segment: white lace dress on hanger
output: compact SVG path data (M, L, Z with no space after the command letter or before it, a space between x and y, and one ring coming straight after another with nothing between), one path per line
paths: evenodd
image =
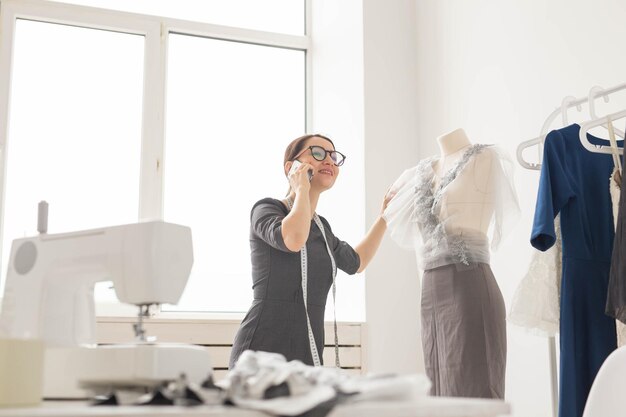
M545 252L534 249L528 271L519 284L514 294L508 318L508 322L522 327L535 334L547 337L556 335L559 331L560 303L560 285L562 270L562 243L560 225L560 215L555 220L555 229L556 241L555 245Z

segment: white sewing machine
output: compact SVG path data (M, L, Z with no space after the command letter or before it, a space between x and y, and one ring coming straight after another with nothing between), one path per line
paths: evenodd
M143 325L143 317L148 315L150 306L166 303L177 304L187 283L193 262L191 231L188 227L157 221L52 235L43 234L33 237L13 240L0 319L0 332L5 338L42 338L46 346L44 366L44 398L85 398L86 394L79 386L97 391L121 387L150 387L178 378L184 373L188 381L199 383L208 377L212 370L207 351L200 347L182 344L166 344L147 342ZM133 326L138 340L125 345L96 346L95 328L94 285L97 281L113 281L115 292L119 300L139 307L138 322Z

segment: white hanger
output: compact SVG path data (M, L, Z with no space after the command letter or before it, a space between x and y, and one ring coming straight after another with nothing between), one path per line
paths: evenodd
M615 133L615 131L612 120L608 119L608 126L610 146L611 147L614 165L618 170L621 174L622 170L621 159L619 156L620 154L619 152L620 150L617 144Z
M595 99L600 96L603 97L604 102L607 103L610 101L608 95L615 92L626 88L626 83L606 90L598 86L593 86L589 93L589 110L592 120L601 118L596 114L595 107ZM612 128L620 137L624 138L624 132L618 129L613 126L609 127L609 124L602 126L608 129Z
M528 162L524 160L522 154L525 149L535 145L539 145L538 150L538 159L542 160L542 146L546 136L549 132L552 124L560 114L562 119L563 126L568 125L568 110L574 107L579 111L583 110L581 105L587 101L589 97L585 97L578 99L572 96L566 96L562 101L561 106L555 109L548 117L542 126L540 136L523 142L518 145L516 154L519 164L526 169L537 170L541 170L541 163Z
M590 121L581 124L579 135L580 140L583 146L590 152L608 154L613 154L614 150L610 146L604 145L596 145L591 143L587 136L588 131L596 127L602 126L608 129L613 129L615 133L623 139L625 135L624 131L615 128L612 124L613 121L626 117L626 110L607 115L603 117L598 117L595 108L595 101L598 97L602 97L606 103L608 103L610 94L621 90L626 89L626 83L608 89L604 89L598 86L592 87L589 92L589 111L592 118ZM622 154L623 150L619 148L619 153Z
M601 94L605 91L601 86L596 85L591 88L588 95L589 107L589 112L592 119L597 119L599 118L595 110L595 100L597 96L603 97L605 103L609 103L609 98L607 93Z
M609 145L595 145L590 142L587 136L587 132L593 128L600 126L603 126L608 128L609 124L616 120L626 118L626 110L622 110L622 111L610 114L606 116L593 120L591 120L580 125L579 137L582 144L587 150L594 153L613 154L614 152ZM624 132L617 129L613 128L617 136L624 138ZM619 148L619 154L623 154L623 149Z
M568 109L572 107L576 107L577 111L582 111L582 107L581 104L586 101L584 99L577 99L573 96L566 96L562 101L561 106L562 126L569 126L568 115ZM546 130L550 127L544 125L544 129Z
M540 136L530 140L525 141L519 144L517 150L517 159L522 167L533 170L541 170L541 163L534 163L525 161L522 154L525 149L538 144L539 160L542 158L542 145L549 130L551 125L560 113L562 117L563 126L568 125L567 110L575 106L578 111L581 111L581 104L589 101L589 109L592 120L599 120L595 110L595 99L599 97L603 97L604 101L608 102L608 95L626 89L626 82L607 89L597 86L592 87L587 97L575 99L571 96L565 97L561 103L561 107L554 110L548 117L544 123ZM581 140L586 149L594 151L598 148L589 143L586 136L581 134ZM616 128L615 133L622 138L624 138L624 132ZM600 126L608 127L605 119L604 123L587 128L586 132L593 127ZM605 149L600 153L610 153L610 150ZM614 114L614 121L617 114Z

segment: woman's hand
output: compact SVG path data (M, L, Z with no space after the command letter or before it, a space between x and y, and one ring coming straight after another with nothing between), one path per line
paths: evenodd
M283 219L281 231L285 245L291 252L298 252L306 243L310 231L311 217L312 216L309 196L310 184L307 170L313 169L312 165L305 163L301 163L294 170L292 165L288 174L288 178L290 185L290 191L296 194L293 202L293 206L287 216Z
M312 164L305 163L301 163L294 172L290 173L289 177L288 177L291 188L297 194L308 193L310 189L310 183L308 174L308 170L313 170Z
M381 209L380 216L382 217L390 201L394 198L397 193L397 191L393 190L389 187L384 197Z
M365 269L372 259L377 251L381 242L387 227L386 220L383 215L390 201L393 199L397 192L390 187L385 194L379 216L371 227L364 239L355 247L355 251L358 253L360 260L360 265L357 272L361 272Z

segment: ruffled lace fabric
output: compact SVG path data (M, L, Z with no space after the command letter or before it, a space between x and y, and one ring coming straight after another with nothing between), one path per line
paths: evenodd
M528 271L522 279L515 292L512 300L511 307L507 320L511 323L522 327L535 334L546 337L553 336L559 332L560 312L560 286L562 271L562 242L559 215L555 220L555 230L556 240L555 245L545 252L534 250L531 259Z
M419 261L424 270L456 263L466 264L480 262L489 263L490 249L489 238L482 233L469 229L449 231L446 226L450 219L442 215L445 196L449 186L461 175L470 161L482 152L492 152L494 157L490 159L493 181L491 181L494 205L494 213L491 226L491 249L496 249L504 236L513 225L520 212L512 177L513 165L510 159L503 151L492 145L476 144L470 146L437 185L433 165L439 159L435 156L421 160L416 166L405 171L391 187L391 191L396 193L384 213L391 236L401 247L415 250Z

